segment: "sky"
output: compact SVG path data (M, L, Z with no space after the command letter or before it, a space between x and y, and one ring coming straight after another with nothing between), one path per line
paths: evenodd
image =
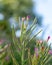
M35 4L36 3L35 5L34 3L34 12L38 13L37 14L42 16L43 17L42 22L42 27L41 27L45 33L44 32L43 39L46 39L49 35L51 38L49 42L51 43L52 41L52 0L33 0Z
M3 14L1 12L0 14L0 20L3 20L4 18Z

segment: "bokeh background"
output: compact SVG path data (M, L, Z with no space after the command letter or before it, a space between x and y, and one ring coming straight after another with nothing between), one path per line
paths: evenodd
M11 35L11 30L13 26L14 25L16 32L16 36L19 37L21 33L19 32L21 32L18 25L19 17L21 21L22 16L23 17L26 17L28 14L31 18L29 19L31 19L29 25L31 25L32 21L36 16L37 20L37 26L38 24L36 31L38 31L40 29L44 30L36 37L38 37L45 40L48 36L51 36L51 39L49 41L50 44L52 41L52 1L50 0L0 0L0 38L10 38L11 37L10 33ZM35 30L33 33L34 35Z
M52 65L52 0L0 0L0 65Z

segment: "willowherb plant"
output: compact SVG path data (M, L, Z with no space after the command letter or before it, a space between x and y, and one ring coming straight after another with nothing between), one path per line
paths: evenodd
M36 27L36 21L37 21L35 17L34 21L29 28L27 28L28 26L29 17L28 15L26 19L25 16L23 19L22 17L22 22L21 26L19 26L21 31L21 35L18 39L15 34L15 30L13 26L12 31L12 37L11 42L12 40L11 44L8 45L7 43L8 46L6 46L7 50L8 51L5 50L6 53L8 53L4 55L6 56L3 56L2 60L0 61L2 61L1 65L50 65L52 64L51 60L52 58L52 49L51 51L50 46L47 46L47 42L49 41L50 37L49 35L48 38L46 41L46 42L41 41L43 40L37 40L37 43L35 39L34 39L39 33L43 30L41 30L37 33L32 36L31 35L33 31ZM25 25L25 19L27 23ZM5 48L5 47L4 46L4 48ZM6 61L7 61L7 62L6 63ZM4 63L5 63L6 64L4 64Z
M52 50L50 49L50 46L47 46L47 42L45 43L45 42L43 42L42 40L39 40L36 44L34 49L34 54L32 56L29 51L29 53L31 58L31 65L52 65L51 59L52 60ZM47 40L46 40L47 41ZM29 60L30 60L30 59Z

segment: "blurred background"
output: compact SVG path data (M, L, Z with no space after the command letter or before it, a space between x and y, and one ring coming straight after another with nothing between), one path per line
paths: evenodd
M36 2L36 7L34 4L35 8L34 6L34 12L42 17L42 22L41 20L42 24L41 28L43 29L42 37L44 40L48 37L46 36L50 36L51 38L49 41L49 43L52 43L52 0L34 0L35 4Z
M10 39L11 37L11 30L13 26L14 25L16 32L16 36L19 37L20 37L20 33L21 35L20 31L21 32L18 25L19 20L21 20L21 18L25 16L25 17L29 15L30 17L30 21L29 25L31 25L32 21L36 16L37 20L37 25L38 25L36 29L36 32L40 29L44 30L36 37L38 37L42 39L46 40L49 35L51 38L49 42L51 43L52 41L52 1L50 0L0 0L0 38L3 39L3 38ZM34 32L33 33L34 35Z

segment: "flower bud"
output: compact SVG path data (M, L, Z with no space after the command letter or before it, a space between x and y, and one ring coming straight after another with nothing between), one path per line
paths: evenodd
M37 43L42 44L44 42L42 40L38 40Z
M6 56L5 59L7 61L9 61L9 56Z
M48 36L47 41L48 42L50 38L50 36Z
M48 54L52 54L52 50L50 50L49 49Z
M30 18L29 14L26 19L27 19L27 22Z
M0 45L3 44L4 40L2 40L4 39L0 40Z
M25 17L22 17L22 21L26 20L25 19Z

